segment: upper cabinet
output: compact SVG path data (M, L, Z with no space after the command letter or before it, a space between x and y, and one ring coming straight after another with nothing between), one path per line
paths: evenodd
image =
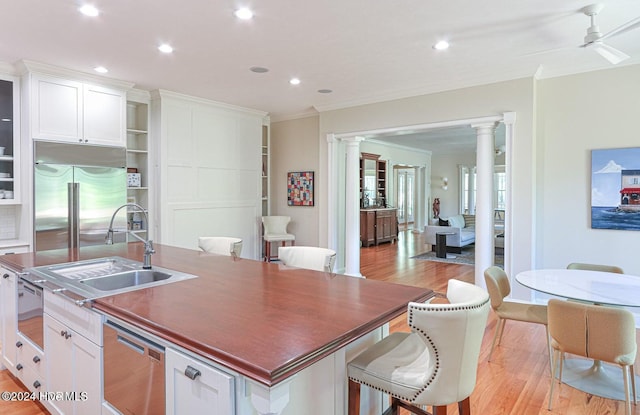
M0 204L10 204L19 203L19 196L20 186L16 185L16 175L20 173L19 162L20 164L19 115L19 80L15 78L11 77L0 76Z
M33 74L31 78L31 120L32 138L37 139L99 145L126 146L125 122L126 116L126 91L60 78L37 74Z

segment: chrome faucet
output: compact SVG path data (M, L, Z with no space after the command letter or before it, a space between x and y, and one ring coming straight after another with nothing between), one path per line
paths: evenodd
M126 203L116 209L112 216L105 240L106 245L113 245L113 224L116 214L123 208L127 207L127 208L131 207L141 212L145 218L145 223L149 224L147 211L143 207L135 203ZM129 234L140 241L144 243L144 250L143 269L151 269L151 255L155 253L153 246L153 242L149 239L147 232L147 238L146 240L130 230L128 230Z

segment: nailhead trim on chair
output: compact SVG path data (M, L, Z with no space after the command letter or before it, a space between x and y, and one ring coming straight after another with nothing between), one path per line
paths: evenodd
M406 402L413 403L422 392L427 389L434 380L440 368L440 363L439 352L430 336L424 331L413 326L413 316L412 311L417 310L437 312L442 312L478 309L483 307L491 301L489 297L485 302L471 306L457 306L440 309L429 308L425 309L417 305L410 306L409 309L408 325L417 333L425 337L428 343L434 351L434 354L436 359L435 370L425 385L415 393L413 397L409 398L402 396L352 377L349 377L349 379L360 384L388 394L392 397L402 400Z

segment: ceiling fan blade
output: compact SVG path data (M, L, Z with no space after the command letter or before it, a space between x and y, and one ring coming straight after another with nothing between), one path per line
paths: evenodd
M599 54L613 64L617 64L631 57L630 56L600 41L598 41L587 45L592 48Z
M614 29L603 35L600 39L601 40L621 34L635 29L640 28L640 17L632 20Z

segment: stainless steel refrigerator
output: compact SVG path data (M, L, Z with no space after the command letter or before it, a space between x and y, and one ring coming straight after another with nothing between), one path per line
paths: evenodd
M75 248L92 245L104 244L111 217L118 207L126 203L126 152L125 148L98 146L67 144L36 141L34 147L34 211L35 251L42 251L63 248ZM126 230L126 210L122 209L114 221L114 229ZM125 242L126 232L116 234L114 242Z

